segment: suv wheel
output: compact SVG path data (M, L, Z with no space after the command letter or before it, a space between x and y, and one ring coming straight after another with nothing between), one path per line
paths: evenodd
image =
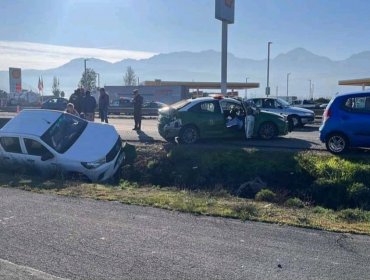
M334 154L339 154L343 153L348 149L349 143L347 139L343 134L339 133L334 133L330 135L329 135L326 140L326 146L327 150Z
M196 127L191 125L188 125L181 129L179 136L179 143L187 144L191 144L195 143L199 139L199 135L198 131Z
M277 129L275 124L271 122L266 122L262 124L261 125L258 131L258 133L259 137L266 140L272 139L276 134L277 136Z

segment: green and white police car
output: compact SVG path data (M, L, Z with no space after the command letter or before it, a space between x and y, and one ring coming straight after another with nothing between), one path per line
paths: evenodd
M245 133L244 124L233 127L228 127L231 112L236 112L240 121L244 122L246 111L246 105L243 101L232 98L228 98L221 96L215 96L213 97L205 97L193 99L182 100L169 106L159 110L158 127L159 134L168 141L173 141L177 138L179 143L190 144L197 142L199 139L214 138L245 138ZM253 137L264 139L271 139L280 135L284 135L288 133L288 124L287 117L284 115L263 111L259 111L255 116L255 122L253 132Z

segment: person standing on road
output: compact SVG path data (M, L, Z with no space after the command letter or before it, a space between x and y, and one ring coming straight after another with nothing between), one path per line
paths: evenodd
M253 108L253 104L252 101L249 101L245 102L246 107L245 126L245 131L246 139L251 139L253 135L254 126L255 120L255 112Z
M134 89L136 90L133 90L134 99L133 97L134 113L134 119L135 125L133 129L134 130L140 131L141 129L142 110L143 101L143 97L139 94L138 89Z
M84 114L86 120L91 121L93 122L94 120L95 111L96 107L96 101L94 97L92 96L91 95L90 91L86 91L86 93L82 103L82 110Z
M108 122L108 115L109 99L109 95L106 93L104 88L101 88L100 90L99 103L99 112L101 120L101 122L109 123Z
M83 92L80 90L84 90L79 88L74 91L74 93L70 96L69 100L69 103L72 103L74 105L74 109L80 114L82 111L82 106Z

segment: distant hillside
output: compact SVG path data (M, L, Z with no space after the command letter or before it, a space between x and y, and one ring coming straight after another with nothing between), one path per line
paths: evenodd
M285 53L281 54L270 60L270 79L271 95L286 95L286 81L287 73L291 73L289 79L289 94L308 98L309 90L309 80L311 80L314 88L314 97L320 96L329 97L338 92L354 90L360 88L338 87L338 80L347 79L361 78L370 76L370 51L361 52L341 61L334 61L326 57L317 55L302 48L297 48ZM127 59L114 63L92 58L87 61L87 67L92 68L100 74L101 86L108 85L123 85L123 76L128 66L132 67L141 81L154 79L184 81L220 81L221 53L213 50L199 52L178 52L156 55L150 58L139 60ZM54 76L59 77L61 89L70 95L77 86L84 69L84 59L79 57L57 68L45 70L22 70L23 88L37 90L38 76L43 76L46 95L51 92L52 81ZM259 82L262 88L248 91L252 95L260 95L264 94L266 83L267 60L256 60L236 57L229 53L228 58L228 81L239 82L244 82L247 76L249 82ZM0 89L9 90L8 71L0 71Z

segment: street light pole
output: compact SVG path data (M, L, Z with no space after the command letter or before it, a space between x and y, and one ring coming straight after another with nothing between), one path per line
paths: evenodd
M309 81L309 98L308 99L312 98L311 97L312 85L312 80L311 79L307 80Z
M287 94L285 95L287 95L287 99L288 99L289 91L289 77L291 73L287 73L287 92L286 90Z
M100 90L100 75L101 74L97 73L96 74L98 78L98 87Z
M245 92L245 99L247 99L247 88L248 90L247 86L246 84ZM247 85L248 79L249 77L246 77L246 83Z
M222 42L221 61L221 91L222 95L226 96L227 94L227 46L228 28L228 24L226 21L222 21Z
M269 96L270 94L269 79L269 73L270 57L270 46L272 43L273 42L268 42L268 53L267 68L267 83L266 92L266 96Z

